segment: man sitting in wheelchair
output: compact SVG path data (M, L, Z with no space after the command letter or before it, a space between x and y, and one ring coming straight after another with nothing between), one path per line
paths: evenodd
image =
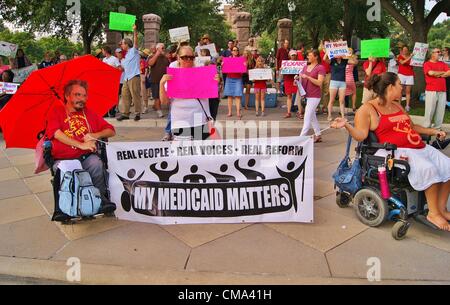
M55 161L53 169L56 173L59 163L63 160L79 160L84 170L90 173L94 186L100 190L102 202L100 210L100 214L104 214L113 213L116 209L116 205L107 199L107 188L105 172L105 166L97 153L97 140L100 139L114 137L116 133L114 127L86 107L88 91L88 86L87 82L79 80L72 80L67 83L64 88L64 97L65 107L56 107L48 114L47 121L46 136L52 143L52 156ZM65 221L68 217L61 212L56 201L53 220L58 221Z
M429 209L427 219L441 230L450 231L450 213L446 207L450 191L450 158L422 141L421 135L435 136L439 139L444 140L446 136L446 132L420 126L413 123L411 119L399 102L402 96L402 85L397 75L393 73L386 73L379 76L374 76L369 83L370 88L378 95L377 99L368 102L362 106L356 114L354 128L346 119L338 118L330 126L337 129L345 128L356 141L363 142L368 136L370 131L375 133L380 143L389 143L398 146L396 158L407 156L411 170L408 177L411 186L417 191L425 191ZM387 152L379 151L376 155L382 155Z

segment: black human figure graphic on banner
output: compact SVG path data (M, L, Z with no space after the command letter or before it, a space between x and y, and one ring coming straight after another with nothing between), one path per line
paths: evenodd
M290 172L285 172L280 169L277 166L277 170L281 177L285 178L290 182L293 193L293 195L295 211L297 211L298 207L298 205L296 193L296 186L295 181L300 175L303 170L302 198L301 200L303 203L304 197L305 180L306 172L305 168L307 162L307 158L306 158L303 164L298 168L294 170L295 166L295 162L290 162L287 167L288 171Z
M192 175L188 175L184 177L183 182L186 183L207 183L206 178L205 176L196 174L198 171L198 166L195 165L191 167L191 171Z
M237 160L234 164L235 168L244 175L247 179L248 180L257 181L259 177L261 180L265 180L267 178L262 173L249 169L245 169L240 167L239 164L239 160ZM248 163L248 167L252 168L255 167L256 163L256 161L255 159L251 159Z
M117 174L118 178L119 178L123 185L125 190L122 194L121 197L121 201L123 209L127 212L130 212L132 207L131 202L132 187L135 182L138 181L144 176L145 172L142 173L138 178L134 179L136 176L136 170L132 169L130 169L127 174L128 179L124 178ZM131 180L127 180L129 179L133 179Z
M224 173L228 171L228 166L225 164L221 166L220 171L223 173L221 174L214 173L207 171L207 172L215 178L218 183L225 183L236 182L236 178L233 176L228 175L224 175Z
M174 175L178 173L179 169L179 164L178 162L176 168L171 171L169 170L170 171L165 170L168 168L168 163L164 161L164 162L161 163L161 169L163 170L156 169L157 163L150 165L150 170L157 176L158 176L160 182L169 182L170 178Z

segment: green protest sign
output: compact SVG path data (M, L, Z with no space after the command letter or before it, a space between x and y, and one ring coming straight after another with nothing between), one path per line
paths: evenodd
M109 27L110 30L115 30L119 31L132 32L133 30L133 26L136 22L136 16L132 15L124 14L122 13L110 12Z
M372 40L365 40L361 41L361 58L365 59L370 57L381 58L387 58L389 57L390 49L390 39L374 39Z

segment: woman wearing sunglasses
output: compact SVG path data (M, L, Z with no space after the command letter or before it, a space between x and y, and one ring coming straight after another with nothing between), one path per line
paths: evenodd
M160 88L160 95L162 103L170 103L171 111L171 129L175 140L205 140L209 138L210 134L208 124L208 118L211 117L208 99L185 99L175 98L168 100L166 84L173 77L167 74L162 77ZM178 49L177 54L177 63L173 63L171 66L179 68L193 68L195 59L194 52L190 46L183 46ZM188 82L191 80L187 79L184 81ZM218 80L218 75L216 75L216 80Z
M241 108L241 102L243 94L243 74L239 73L229 73L226 77L224 95L228 97L228 117L232 117L233 99L236 99L236 106L237 114L238 118L242 119ZM232 57L240 57L240 52L238 47L233 47L232 52Z

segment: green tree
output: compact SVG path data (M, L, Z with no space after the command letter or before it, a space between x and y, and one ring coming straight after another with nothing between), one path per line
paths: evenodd
M430 30L428 37L428 41L431 48L436 48L434 47L440 48L449 47L450 45L450 19L447 19L447 20L432 27Z
M162 17L162 30L166 31L173 27L189 25L193 31L194 37L199 36L200 31L210 33L218 41L226 40L225 36L229 35L229 31L225 24L223 17L219 13L220 0L197 0L194 6L191 0L174 0L156 1L134 0L81 0L81 7L79 25L79 34L83 43L85 53L90 55L92 43L101 37L108 22L109 12L118 11L119 7L126 7L127 13L137 15L139 29L143 32L142 16L146 13L154 13ZM60 37L68 37L72 35L75 28L75 22L66 17L70 6L66 5L66 1L56 0L1 0L0 5L1 14L4 19L26 27L27 30L34 32L43 32L52 33Z

